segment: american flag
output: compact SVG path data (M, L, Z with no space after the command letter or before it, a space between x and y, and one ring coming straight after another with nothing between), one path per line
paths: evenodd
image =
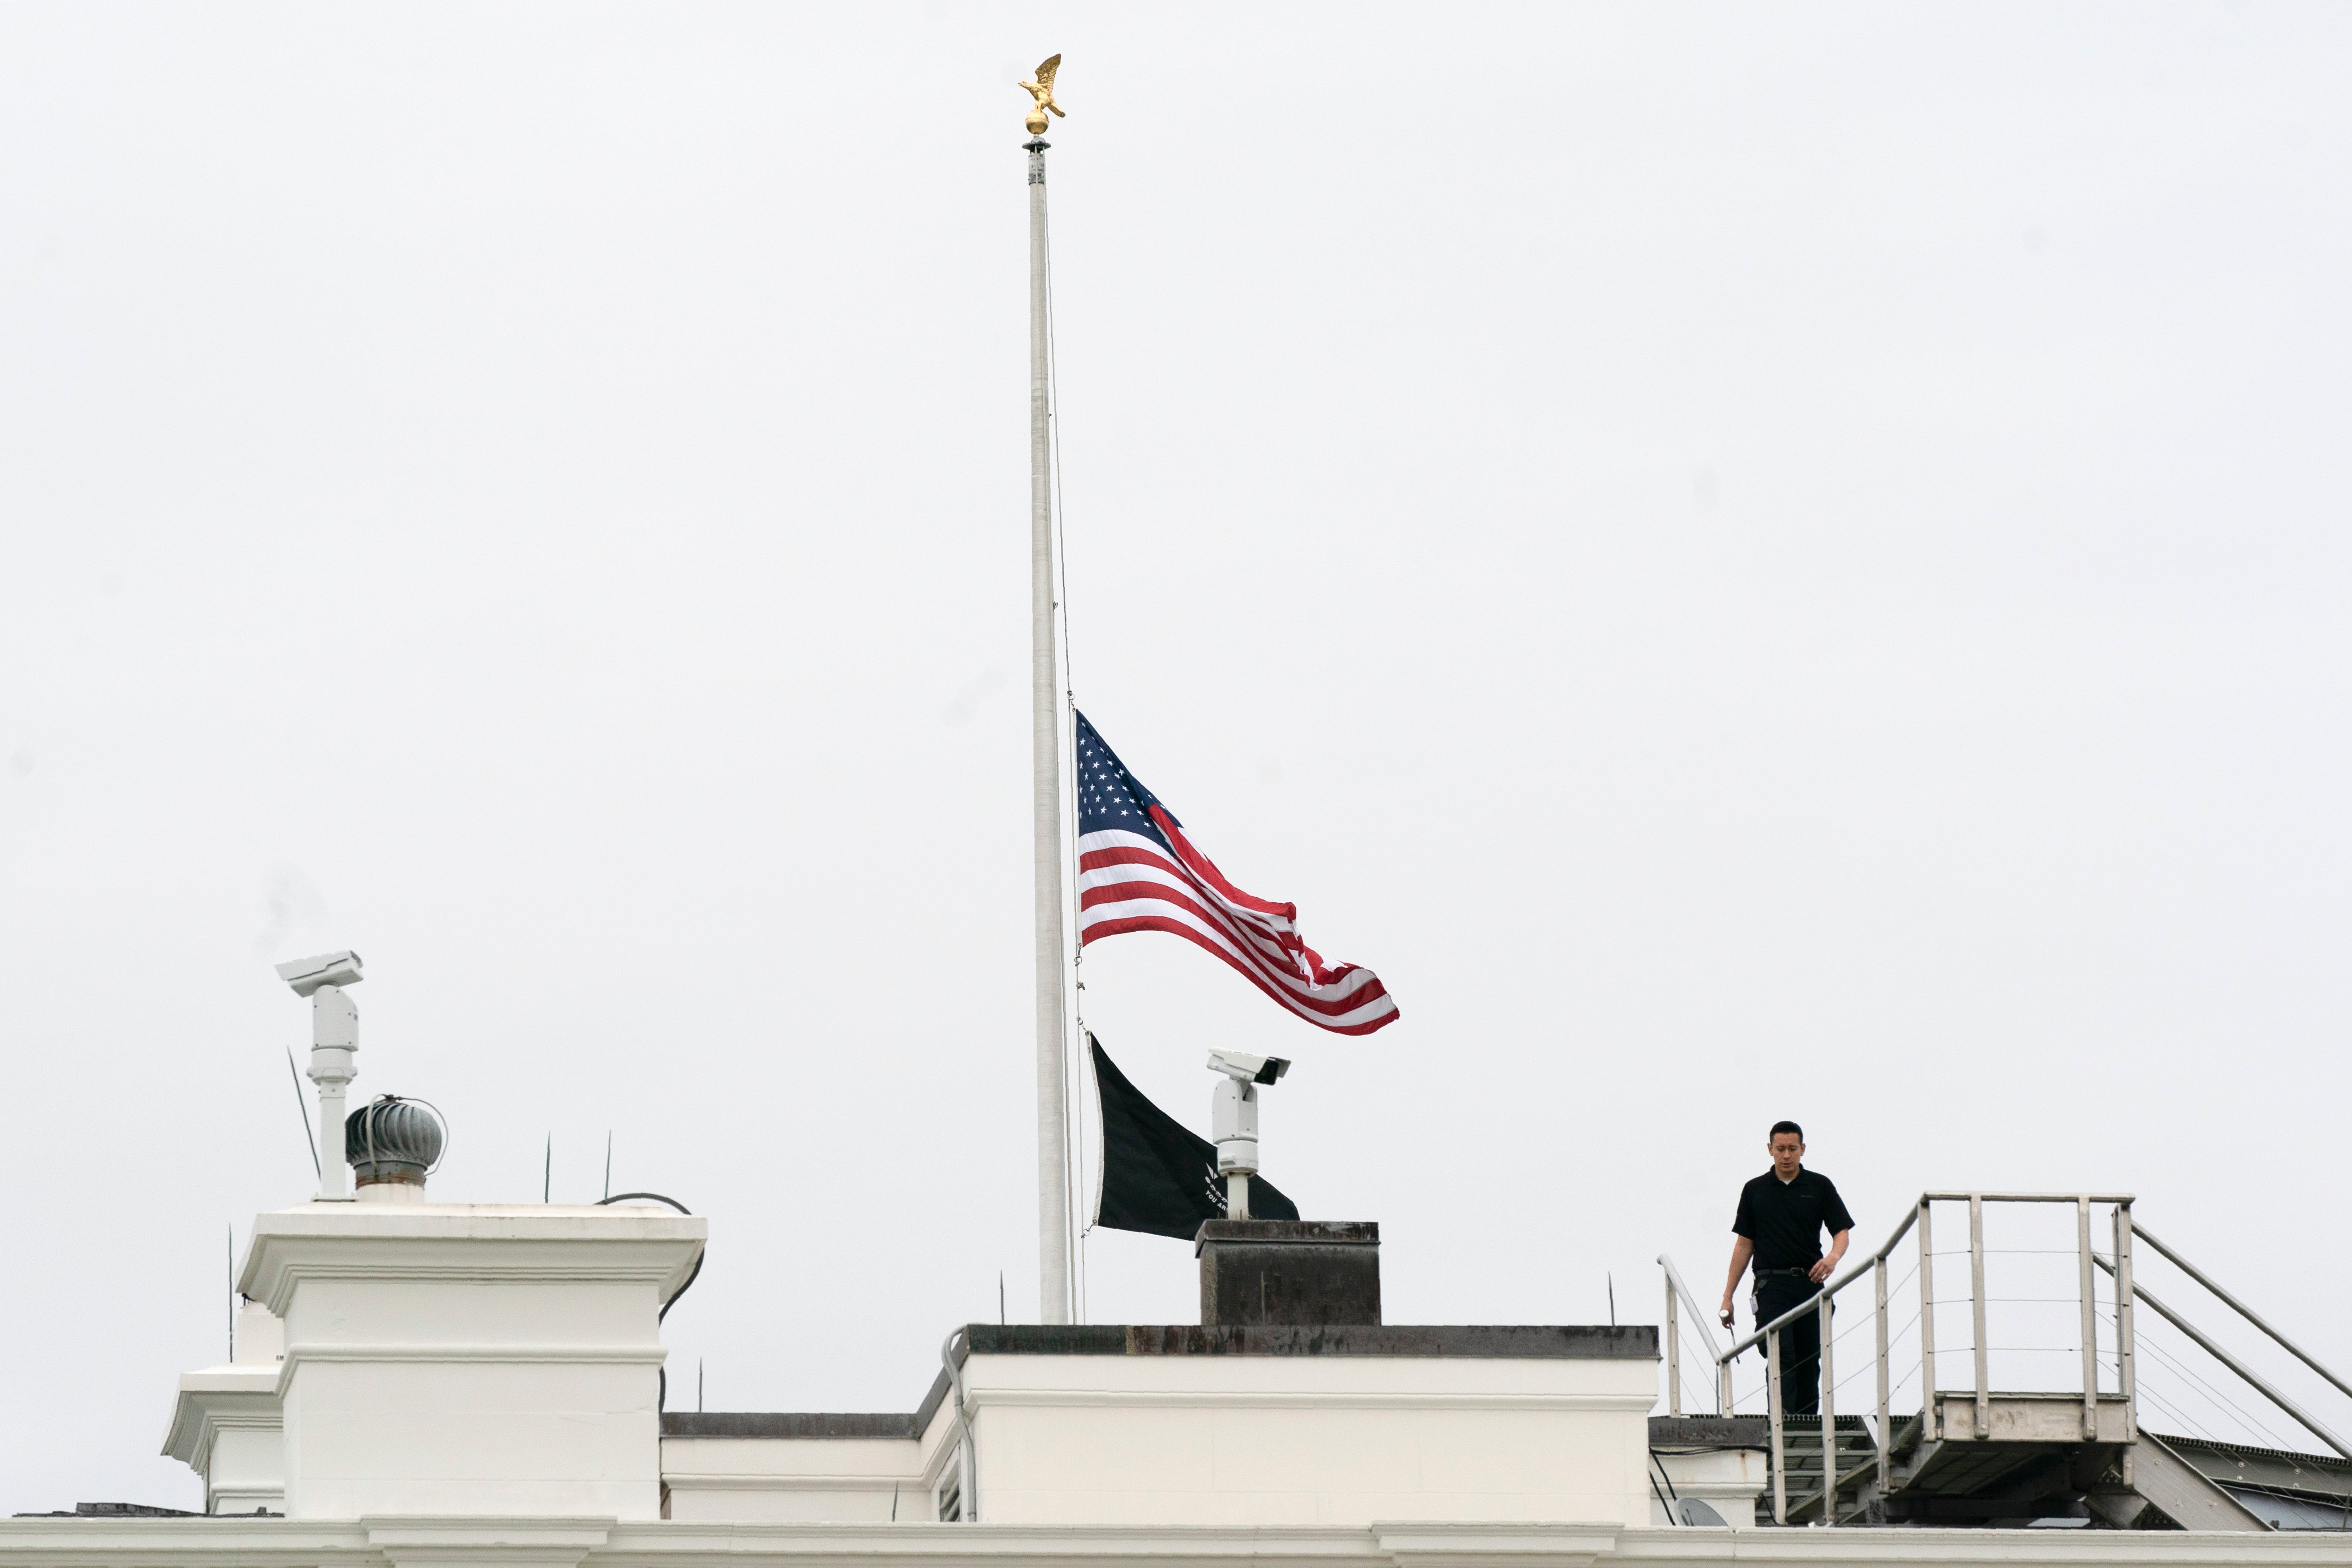
M1349 963L1328 968L1297 935L1296 905L1259 900L1234 888L1186 837L1177 819L1121 763L1082 713L1076 716L1081 946L1122 931L1158 931L1183 937L1220 958L1284 1006L1318 1026L1341 1034L1365 1035L1398 1018L1399 1010L1374 973Z

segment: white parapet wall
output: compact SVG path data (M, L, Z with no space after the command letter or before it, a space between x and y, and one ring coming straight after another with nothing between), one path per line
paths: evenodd
M276 1389L283 1410L285 1508L290 1519L316 1521L396 1515L656 1520L660 1509L658 1310L689 1279L706 1241L707 1221L643 1206L379 1205L309 1204L259 1216L238 1286L284 1321L287 1342Z
M925 1445L916 1437L917 1417L906 1415L730 1414L669 1415L664 1419L663 1463L667 1517L681 1522L797 1521L919 1522L937 1518L934 1493L926 1481Z
M943 1373L916 1415L694 1415L667 1418L663 1464L670 1519L680 1522L971 1520L989 1525L1215 1525L1248 1528L1365 1524L1384 1518L1487 1522L1589 1517L1631 1526L1651 1520L1647 1414L1655 1398L1654 1329L1469 1327L1073 1327L971 1325L954 1338L959 1392ZM975 1463L962 1463L968 1427Z
M988 1524L1211 1524L1244 1527L1360 1525L1381 1518L1475 1521L1588 1519L1635 1526L1650 1520L1645 1417L1654 1400L1657 1356L1654 1329L1472 1327L974 1327L962 1336L962 1399L975 1449L978 1517ZM956 1433L952 1394L926 1425L927 1458L943 1479Z

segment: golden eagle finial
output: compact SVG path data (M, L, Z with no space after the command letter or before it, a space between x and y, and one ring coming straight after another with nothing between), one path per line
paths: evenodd
M1025 127L1033 136L1042 136L1047 126L1046 110L1058 117L1066 117L1065 112L1054 100L1054 83L1062 57L1058 53L1044 61L1036 69L1035 79L1018 84L1030 93L1034 100L1025 121Z

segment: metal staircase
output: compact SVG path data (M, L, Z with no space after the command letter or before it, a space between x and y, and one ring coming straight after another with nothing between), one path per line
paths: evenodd
M1784 1433L1780 1454L1785 1471L1779 1489L1785 1496L1789 1523L1806 1523L1823 1517L1823 1484L1822 1434L1817 1428ZM1859 1415L1837 1418L1835 1435L1837 1520L1843 1522L1856 1511L1859 1489L1877 1470L1878 1450L1865 1422Z
M2090 1526L2236 1531L2326 1527L2337 1510L2352 1529L2352 1447L2132 1279L2134 1243L2145 1242L2346 1394L2349 1385L2133 1221L2127 1194L1927 1193L1879 1249L1802 1305L1718 1351L1699 1308L1667 1258L1665 1344L1672 1417L1681 1417L1681 1356L1686 1326L1716 1366L1717 1415L1767 1457L1771 1521L1788 1525L1952 1525L2078 1521ZM2003 1390L1993 1387L1987 1342L1985 1208L2002 1204L2063 1205L2074 1208L2074 1295L2035 1300L2080 1315L2079 1373L2071 1390ZM2294 1454L2143 1433L2137 1414L2135 1308L2153 1310L2341 1457ZM1969 1338L1946 1363L1968 1356L1971 1387L1945 1388L1939 1379L1931 1229L1938 1205L1967 1205ZM1831 1318L1840 1294L1867 1275L1872 1279L1871 1321L1848 1326L1849 1334L1872 1330L1876 1409L1871 1416L1835 1414L1837 1339ZM1810 1312L1820 1315L1821 1413L1786 1414L1779 1373L1781 1332ZM1889 1267L1900 1246L1916 1234L1919 1307L1916 1323L1890 1326ZM1751 1348L1765 1356L1766 1415L1730 1416L1732 1364ZM1895 1411L1891 1378L1891 1341L1916 1331L1917 1408ZM2094 1211L2105 1209L2112 1247L2093 1247ZM2103 1272L2115 1282L2104 1315L2095 1284ZM2101 1330L2113 1347L2102 1363Z

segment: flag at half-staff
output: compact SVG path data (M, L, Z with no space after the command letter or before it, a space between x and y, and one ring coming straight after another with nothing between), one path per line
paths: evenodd
M1157 1107L1125 1077L1089 1032L1087 1036L1099 1117L1100 1178L1093 1225L1192 1241L1204 1221L1228 1217L1228 1182L1220 1173L1217 1148ZM1262 1176L1248 1175L1247 1213L1256 1219L1299 1219L1297 1205Z
M1182 937L1215 955L1292 1013L1328 1031L1355 1035L1367 1034L1398 1018L1398 1009L1373 972L1352 964L1327 965L1297 935L1296 905L1260 900L1235 888L1188 839L1176 817L1127 769L1082 713L1076 716L1081 946L1122 932L1156 930Z

